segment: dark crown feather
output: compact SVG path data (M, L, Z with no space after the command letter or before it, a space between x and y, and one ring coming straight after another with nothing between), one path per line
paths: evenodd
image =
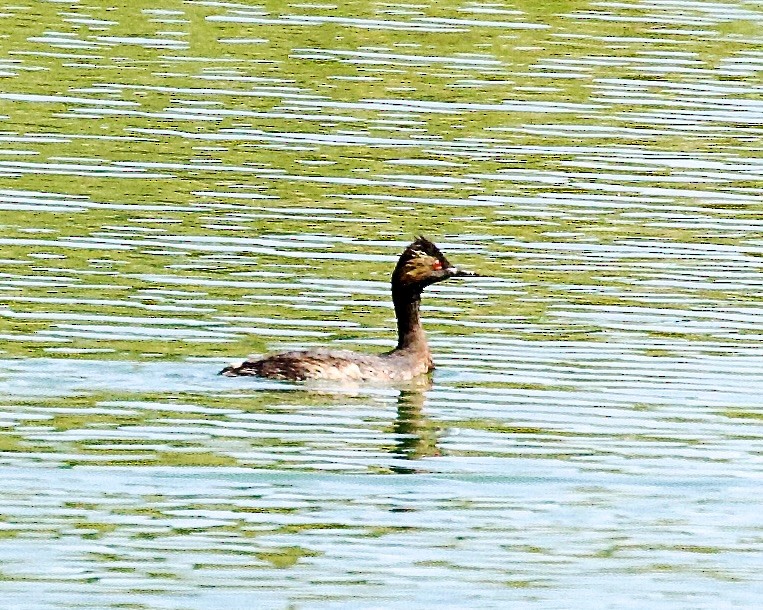
M417 255L425 255L439 259L444 259L443 255L435 244L422 235L419 235L406 249L403 254L406 258L412 258Z

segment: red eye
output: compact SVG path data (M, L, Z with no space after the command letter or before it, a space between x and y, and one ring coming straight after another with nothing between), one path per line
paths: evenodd
M439 261L434 261L434 262L432 265L433 270L441 270L442 268L442 263Z

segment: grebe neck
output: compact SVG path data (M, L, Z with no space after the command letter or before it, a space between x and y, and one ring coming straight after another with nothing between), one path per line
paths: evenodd
M396 350L413 349L429 352L425 333L420 320L421 290L415 291L393 288L392 297L397 320L398 336L398 344Z

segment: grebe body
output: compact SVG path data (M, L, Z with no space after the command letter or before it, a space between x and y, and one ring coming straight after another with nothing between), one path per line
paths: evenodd
M220 372L223 376L255 376L273 379L302 381L313 380L368 382L395 382L408 381L432 371L434 366L420 317L421 293L427 286L453 277L474 276L478 274L465 271L451 265L435 244L423 237L419 237L404 250L399 259L391 278L392 298L397 319L398 341L396 348L389 352L377 355L361 353L349 350L321 349L282 352L259 359L252 359L227 367Z

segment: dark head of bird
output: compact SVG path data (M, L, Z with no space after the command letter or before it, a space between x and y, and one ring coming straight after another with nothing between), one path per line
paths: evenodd
M403 251L399 259L391 278L393 292L404 292L419 293L427 286L453 277L472 276L477 274L464 271L452 265L441 252L436 245L421 235Z

